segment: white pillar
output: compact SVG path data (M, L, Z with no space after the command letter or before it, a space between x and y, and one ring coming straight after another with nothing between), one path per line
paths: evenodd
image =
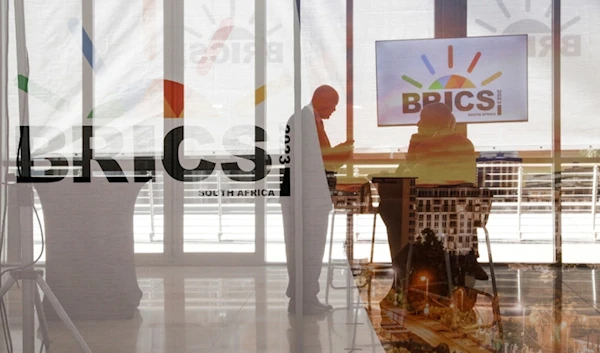
M33 219L32 208L29 207L33 199L32 189L27 189L23 188L25 192L19 191L21 250L23 264L32 264L34 259L33 248ZM25 353L34 353L35 349L35 340L34 297L36 286L32 281L23 281L22 286L22 301L23 305L22 316L22 340L23 344L22 351ZM27 81L29 77L29 62L27 48L25 21L25 10L23 1L14 0L16 35L17 65L19 80ZM27 86L19 88L19 124L22 126L29 126L29 106Z
M303 313L303 300L299 300L303 295L303 201L301 196L303 188L302 171L302 124L301 119L294 119L293 134L294 138L292 142L292 147L294 150L295 161L292 161L291 183L291 197L293 198L295 241L295 259L296 283L295 287L296 309L296 313ZM293 0L294 12L294 92L295 114L297 117L301 117L302 105L301 43L301 0ZM297 327L297 343L302 344L302 340L298 340L298 337L302 338L302 325ZM298 318L303 315L297 315Z
M164 0L164 79L184 86L184 0ZM184 212L184 183L170 177L165 171L163 175L164 189L164 251L168 258L182 259L183 247L184 236L183 232ZM163 139L171 130L184 125L183 118L165 117ZM178 149L171 149L175 155L170 157L175 159ZM164 150L165 157L169 151ZM180 150L184 150L183 142Z
M93 119L88 118L89 114L93 111L95 99L94 94L94 87L95 83L94 76L94 69L92 66L97 56L94 50L92 53L92 63L89 63L83 55L82 60L82 113L81 120L82 126L93 125ZM94 5L95 0L84 0L82 3L82 28L88 36L91 43L94 43L95 36Z
M0 93L0 179L2 191L2 197L0 200L0 214L1 222L0 227L4 227L1 231L6 231L6 223L7 217L3 217L6 206L7 197L6 174L8 170L9 157L8 152L9 137L8 130L8 87L7 83L8 65L8 0L0 0ZM3 250L0 254L0 261L6 261L6 250L2 243L0 246Z
M267 17L266 0L255 0L255 84L255 126L262 128L266 131L266 101L267 95L266 78L267 69L266 56L266 27ZM265 260L266 215L267 210L266 196L257 196L255 199L255 251L262 264ZM257 166L262 166L256 170L261 170L265 162L266 155L255 155ZM258 181L255 186L256 189L267 189L266 174L264 178ZM267 145L265 141L262 148L266 151Z

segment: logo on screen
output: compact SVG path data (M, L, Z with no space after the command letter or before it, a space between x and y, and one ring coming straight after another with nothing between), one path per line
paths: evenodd
M468 116L478 116L491 115L498 116L502 115L502 91L489 89L489 85L502 77L502 70L492 73L477 84L467 77L457 73L438 77L435 69L426 54L421 54L421 60L431 76L436 77L428 86L407 75L402 75L402 80L422 91L402 93L404 114L419 113L424 106L433 103L442 102L454 110L462 112L468 112ZM482 56L482 52L477 52L466 68L466 73L471 74L476 70ZM447 64L448 69L455 69L454 56L454 47L448 45Z

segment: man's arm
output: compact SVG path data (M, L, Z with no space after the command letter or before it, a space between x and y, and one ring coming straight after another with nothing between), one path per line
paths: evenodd
M348 159L350 159L353 153L353 141L348 141L331 148L326 147L321 149L324 163L327 171L335 171L347 162Z

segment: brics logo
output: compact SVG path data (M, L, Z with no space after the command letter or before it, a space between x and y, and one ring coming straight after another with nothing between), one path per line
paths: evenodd
M524 1L515 1L513 6L506 6L503 1L486 0L490 7L485 7L481 17L476 15L474 21L478 28L483 29L482 35L491 35L502 34L507 35L528 33L528 56L533 57L549 57L552 52L552 31L551 27L552 1L537 1L532 4L532 0ZM582 53L582 35L571 32L570 27L581 22L582 18L578 15L564 14L564 21L561 26L561 54L566 57L580 57ZM496 5L501 15L491 15ZM574 11L577 7L567 8L562 11L569 10ZM580 9L592 5L579 5ZM510 21L504 23L505 19ZM482 5L486 3L481 1Z
M473 57L469 63L457 63L458 67L455 67L454 58L454 47L450 44L447 48L447 68L459 72L436 78L436 69L425 54L421 55L421 59L433 82L426 86L421 82L407 75L403 74L401 79L421 91L419 92L406 92L402 94L403 105L402 110L404 114L419 113L424 106L432 103L443 102L454 111L466 112L469 116L486 115L502 116L502 89L493 90L489 88L491 84L502 77L502 71L493 72L480 82L475 82L459 73L466 71L467 75L473 73L482 57L482 53L478 51Z

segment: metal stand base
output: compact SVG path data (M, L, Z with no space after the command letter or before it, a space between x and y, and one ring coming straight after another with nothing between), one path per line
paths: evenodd
M334 286L333 281L334 269L346 269L350 270L350 275L351 277L353 272L352 259L352 253L347 251L353 247L353 244L348 244L350 240L346 239L345 247L347 254L348 267L343 265L339 266L333 265L332 250L333 252L333 241L335 225L335 217L337 213L343 213L347 214L347 212L345 211L334 210L332 213L332 217L330 234L329 249L328 259L327 278L326 295L325 302L329 304L329 294L330 288L337 289L358 289L359 287L349 283L345 286Z
M93 353L69 317L48 285L43 278L43 271L39 270L29 269L20 269L10 271L10 277L6 283L0 288L0 301L18 280L34 282L44 294L63 323L64 323L71 335L76 341L82 352L87 353ZM35 294L35 303L33 303L39 319L42 336L42 347L46 347L46 352L51 352L51 342L49 338L47 323L43 308L39 290L36 287ZM23 305L30 304L24 302Z

